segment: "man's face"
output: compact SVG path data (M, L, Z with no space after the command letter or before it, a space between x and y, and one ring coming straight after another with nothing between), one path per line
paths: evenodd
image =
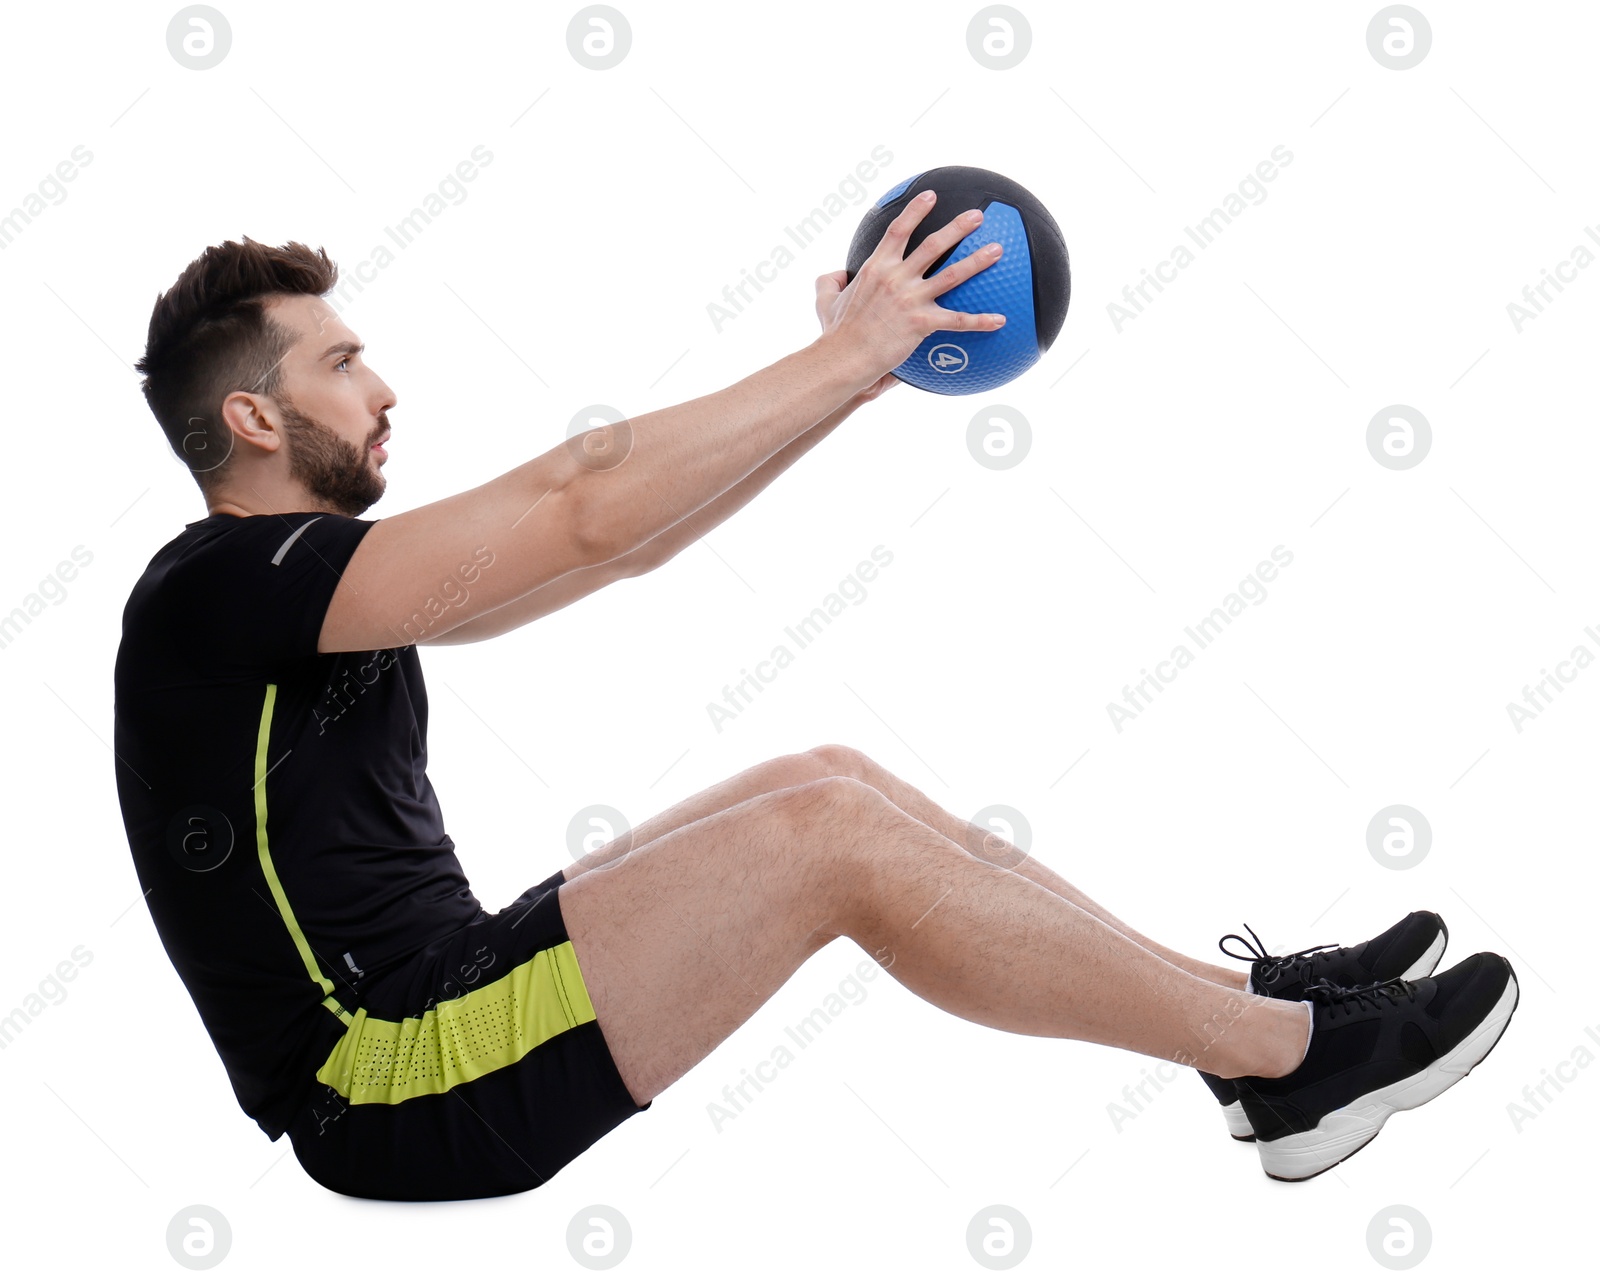
M297 295L272 302L273 319L301 335L282 365L282 391L277 399L289 456L291 479L344 515L360 516L382 496L387 484L380 467L388 454L376 445L390 434L387 409L397 402L390 388L361 359L361 342L322 299Z

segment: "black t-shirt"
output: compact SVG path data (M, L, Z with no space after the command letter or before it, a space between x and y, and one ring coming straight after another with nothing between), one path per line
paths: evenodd
M428 702L416 647L319 654L316 649L325 613L344 568L374 521L312 511L283 515L214 515L193 523L155 554L128 599L115 671L115 767L120 802L136 871L159 936L219 1052L241 1107L276 1141L357 1007L363 982L483 913L458 860L426 771ZM193 1065L171 1062L176 1077Z

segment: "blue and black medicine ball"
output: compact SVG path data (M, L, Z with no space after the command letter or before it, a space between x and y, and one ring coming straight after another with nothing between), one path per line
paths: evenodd
M907 178L885 193L862 220L850 244L847 259L847 285L880 242L888 225L922 190L934 189L937 203L908 237L908 255L931 234L970 208L982 209L985 217L978 227L932 264L925 278L995 241L1004 249L998 261L938 297L938 305L955 312L1004 314L1007 322L996 331L935 331L893 373L900 379L930 392L952 395L980 394L1010 382L1032 366L1052 344L1064 322L1070 298L1070 262L1062 231L1046 207L1020 183L987 169L966 166L942 166Z

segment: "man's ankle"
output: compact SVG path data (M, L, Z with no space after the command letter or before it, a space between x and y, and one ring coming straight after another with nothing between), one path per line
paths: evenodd
M1285 1002L1279 1004L1286 1011L1293 1012L1292 1016L1282 1017L1286 1022L1273 1033L1273 1043L1268 1062L1272 1070L1257 1074L1263 1077L1282 1077L1297 1070L1304 1061L1309 1047L1311 1027L1311 1005L1307 1002Z
M1257 1023L1247 1052L1242 1053L1233 1070L1218 1074L1224 1077L1253 1076L1268 1078L1282 1077L1297 1070L1304 1061L1309 1045L1311 1023L1309 1002L1273 1002L1264 1000L1259 1009L1268 1015Z

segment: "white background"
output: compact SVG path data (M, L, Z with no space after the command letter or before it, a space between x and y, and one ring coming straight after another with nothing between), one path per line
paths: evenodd
M633 46L615 69L588 70L567 49L569 8L222 2L233 47L215 70L185 68L165 45L175 7L137 3L14 10L0 48L0 209L12 208L80 144L93 162L0 253L0 348L9 395L0 612L19 605L79 545L93 562L0 656L8 849L0 1013L13 1008L80 944L93 960L3 1051L8 1267L168 1272L167 1221L193 1202L222 1211L234 1233L224 1269L572 1271L567 1224L595 1202L623 1212L634 1234L624 1271L968 1273L967 1221L996 1202L1023 1212L1033 1232L1025 1269L1372 1271L1367 1223L1396 1202L1428 1218L1435 1271L1584 1264L1600 1068L1582 1068L1520 1129L1508 1109L1600 1026L1592 979L1595 668L1517 732L1505 708L1600 625L1593 571L1594 348L1600 269L1584 269L1519 333L1506 309L1600 225L1592 6L1428 4L1433 47L1412 70L1382 67L1365 42L1375 3L1023 7L1033 46L1014 70L988 70L967 49L976 3L620 4ZM1413 908L1438 909L1452 928L1446 963L1492 948L1516 965L1523 1004L1496 1052L1465 1082L1311 1184L1269 1182L1250 1146L1230 1143L1201 1084L1180 1076L1119 1131L1107 1109L1152 1061L1090 1044L1004 1035L943 1014L883 977L720 1134L706 1108L848 975L864 954L837 941L694 1071L537 1191L508 1199L409 1207L328 1194L244 1115L140 902L113 787L111 674L125 597L153 553L205 509L137 391L150 305L204 246L239 236L322 245L349 271L480 143L494 154L475 182L343 312L399 398L381 517L478 484L559 443L574 412L598 401L635 415L720 389L814 338L813 279L840 266L859 215L896 181L938 164L980 164L1022 181L1056 214L1073 256L1073 305L1058 341L1031 371L992 397L940 397L902 386L859 413L748 508L670 565L487 645L427 650L434 781L477 894L493 909L563 864L572 813L603 801L637 821L759 760L833 740L858 747L963 817L1000 802L1027 816L1035 854L1138 928L1199 957L1247 920L1276 951L1367 938ZM867 594L719 733L705 708L879 544L895 556ZM1295 558L1251 609L1119 733L1106 709L1279 544ZM894 156L848 211L718 334L706 307L882 145ZM1119 333L1107 309L1280 144L1293 164ZM1432 451L1413 469L1385 469L1366 450L1367 422L1388 404L1410 404L1432 423ZM1395 802L1425 813L1434 841L1421 865L1396 871L1368 854L1367 822ZM967 451L967 423L990 402L1025 413L1033 446L1013 469L986 469Z

